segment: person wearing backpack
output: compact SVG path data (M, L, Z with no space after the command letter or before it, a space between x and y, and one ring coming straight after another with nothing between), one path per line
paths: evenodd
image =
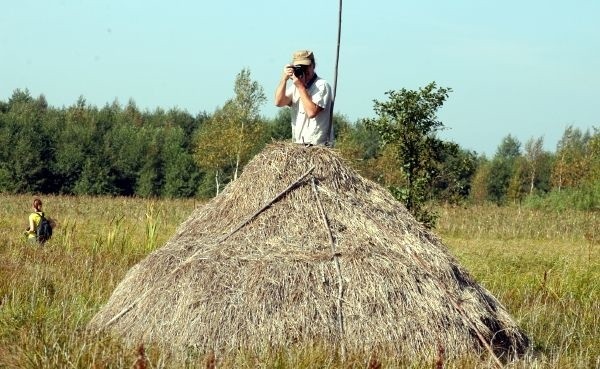
M29 226L25 233L28 241L33 242L37 242L41 244L45 243L52 235L52 226L49 220L45 216L42 210L42 201L36 197L33 202L33 208L34 212L29 215Z

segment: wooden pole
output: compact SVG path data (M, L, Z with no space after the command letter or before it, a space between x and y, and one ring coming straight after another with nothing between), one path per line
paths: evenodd
M331 132L333 124L334 105L336 96L338 75L339 59L340 48L341 34L342 12L342 0L339 0L338 21L337 44L335 62L334 76L332 100L330 111L330 127L329 129L328 140L331 135Z

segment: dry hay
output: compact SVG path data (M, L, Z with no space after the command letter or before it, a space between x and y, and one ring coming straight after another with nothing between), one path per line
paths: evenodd
M373 349L407 357L433 357L441 345L449 357L493 350L497 356L507 357L525 352L530 342L496 298L471 278L436 236L422 226L382 187L362 177L347 166L333 149L276 142L268 146L246 166L242 175L209 203L195 210L163 247L155 251L131 269L105 305L90 322L90 328L114 332L131 343L154 342L173 352L193 348L223 352L241 349L262 352L267 348L317 344L361 352Z

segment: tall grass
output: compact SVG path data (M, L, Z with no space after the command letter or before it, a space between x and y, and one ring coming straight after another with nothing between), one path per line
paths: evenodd
M547 212L539 210L515 207L498 207L491 205L467 208L453 207L442 208L437 230L454 253L479 281L494 293L507 307L533 339L539 358L537 365L552 368L600 368L600 237L600 214L573 210Z
M43 247L25 242L23 235L33 196L0 194L0 368L130 368L136 363L151 368L381 368L399 367L410 368L433 367L441 358L431 358L430 362L401 362L384 354L373 353L370 357L349 353L346 363L341 363L327 347L286 348L275 349L264 357L241 351L226 357L214 357L209 353L191 353L187 361L176 361L150 344L141 342L139 347L125 347L115 338L87 334L85 327L88 321L109 296L128 270L149 252L165 243L179 225L198 204L193 200L149 200L129 198L109 198L44 196L44 211L59 224L52 239ZM441 208L437 232L465 267L503 303L535 341L535 356L510 365L511 368L593 368L600 366L600 346L596 340L600 335L600 271L599 265L600 247L597 236L598 214L578 211L544 212L538 210L483 206L466 208ZM474 356L454 362L443 362L444 368L487 368L490 364Z
M170 200L150 202L145 200L129 198L58 197L43 196L45 213L58 223L52 239L43 246L27 243L22 234L27 224L27 218L33 196L0 196L0 367L44 367L51 368L74 367L122 367L131 365L129 350L108 339L89 338L85 333L85 326L100 304L104 303L129 268L135 264L157 245L165 242L181 221L190 214L195 205L193 200Z

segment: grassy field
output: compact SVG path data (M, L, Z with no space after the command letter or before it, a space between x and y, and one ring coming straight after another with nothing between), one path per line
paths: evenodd
M366 358L350 354L344 364L331 357L327 348L300 349L277 351L266 357L256 357L249 353L214 358L209 354L199 354L185 362L177 362L153 346L123 347L116 338L88 335L85 329L87 322L110 295L127 270L152 250L163 245L177 227L199 203L192 200L150 200L127 198L43 197L44 211L58 223L53 239L43 247L27 243L22 236L33 197L22 195L0 195L0 368L130 368L135 364L141 368L214 368L249 368L341 368L434 367L435 357L428 363L401 363L384 355ZM440 208L440 218L436 232L467 269L504 304L534 342L534 352L528 358L506 365L511 368L600 368L600 214L576 212L546 213L513 207L478 206ZM490 361L471 357L443 364L443 368L490 368Z

